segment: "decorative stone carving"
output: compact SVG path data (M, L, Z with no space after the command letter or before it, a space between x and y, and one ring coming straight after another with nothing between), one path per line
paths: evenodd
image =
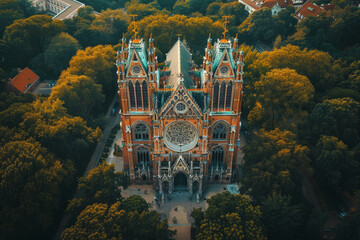
M125 132L127 133L131 133L131 126L125 126Z
M231 127L231 132L234 133L236 132L236 127L237 126L233 125Z
M166 127L164 131L164 141L167 147L172 150L178 152L187 151L193 148L196 144L199 137L198 128L197 130L196 126L191 123L187 121L176 121L171 123L167 126Z

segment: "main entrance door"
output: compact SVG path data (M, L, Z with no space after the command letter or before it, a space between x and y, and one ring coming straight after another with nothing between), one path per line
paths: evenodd
M186 191L187 189L187 178L185 174L181 172L177 174L174 179L174 184L175 190L180 191Z

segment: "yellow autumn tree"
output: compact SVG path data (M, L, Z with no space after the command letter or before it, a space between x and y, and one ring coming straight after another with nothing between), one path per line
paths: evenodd
M256 104L247 116L250 123L256 126L270 128L280 127L290 129L296 129L296 124L302 121L307 117L307 113L303 108L310 102L314 95L314 88L307 77L299 74L295 70L287 68L282 69L274 69L264 75L262 75L260 81L256 82L254 86L254 94L253 98L256 99Z

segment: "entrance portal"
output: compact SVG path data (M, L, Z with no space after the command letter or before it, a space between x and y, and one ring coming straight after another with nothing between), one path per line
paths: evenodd
M175 190L180 191L186 191L187 189L187 178L185 174L181 172L177 174L174 179L174 184Z

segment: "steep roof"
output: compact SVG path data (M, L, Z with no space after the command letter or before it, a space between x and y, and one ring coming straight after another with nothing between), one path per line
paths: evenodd
M318 5L315 4L309 1L307 1L296 14L296 17L300 20L302 20L308 17L309 16L313 16L315 17L319 15L320 13L325 12L327 11L325 10Z
M189 51L180 40L179 38L168 53L166 59L166 61L170 63L169 68L171 72L170 77L166 80L166 84L172 88L176 88L179 83L179 74L182 74L184 80L184 84L186 88L192 88L194 85L193 81L189 75L189 72L192 65L192 59L191 54Z
M27 67L21 71L11 80L10 84L14 87L21 92L26 92L31 86L33 84L39 79L39 76L30 69Z

